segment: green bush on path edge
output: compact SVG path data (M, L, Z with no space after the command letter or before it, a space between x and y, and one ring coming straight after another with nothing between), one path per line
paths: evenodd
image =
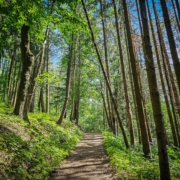
M121 135L117 137L115 136L110 132L105 131L104 133L103 131L104 142L105 148L108 155L109 155L110 161L118 175L119 178L123 180L159 180L160 173L159 170L158 157L157 146L155 145L152 146L152 155L153 159L152 160L148 160L143 157L142 151L142 147L139 145L129 148L131 149L126 149ZM170 163L171 179L174 180L179 180L180 178L180 150L175 147L168 147L169 163Z

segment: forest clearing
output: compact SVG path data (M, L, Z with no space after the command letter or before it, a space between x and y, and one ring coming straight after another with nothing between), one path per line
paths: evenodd
M52 179L91 179L153 180L180 180L180 5L179 0L46 0L0 0L0 180L47 180Z

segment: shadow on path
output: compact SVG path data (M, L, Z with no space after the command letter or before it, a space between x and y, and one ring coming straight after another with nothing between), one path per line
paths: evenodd
M81 141L71 153L69 157L61 164L61 168L57 168L53 174L51 180L117 180L118 178L114 175L109 163L108 157L105 152L103 145L103 138L101 134L95 133L86 133Z

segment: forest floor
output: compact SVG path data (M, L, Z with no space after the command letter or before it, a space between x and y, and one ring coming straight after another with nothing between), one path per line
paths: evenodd
M51 180L118 180L117 175L115 175L111 166L107 155L104 149L103 142L103 138L101 134L97 133L85 133L83 138L80 143L78 143L75 149L70 154L70 156L63 161L60 168L55 169L55 171L52 176Z

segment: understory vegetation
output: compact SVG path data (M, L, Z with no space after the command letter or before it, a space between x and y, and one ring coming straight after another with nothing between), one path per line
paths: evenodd
M49 175L53 170L53 168L59 166L60 162L69 154L70 150L74 148L77 143L81 138L83 133L79 130L77 126L66 120L65 119L61 127L56 124L57 117L56 115L44 113L29 113L30 124L26 122L18 117L10 114L13 110L9 107L3 105L5 104L0 104L0 179L3 180L11 179L12 180L26 180L30 179L37 180L44 180L49 179Z
M138 145L129 149L126 149L121 135L117 137L110 132L105 131L103 132L105 148L108 155L109 155L110 161L115 168L118 175L120 179L131 180L137 179L141 180L158 180L160 175L159 169L158 158L157 146L156 144L152 146L152 159L148 159L143 157L141 145ZM180 179L180 153L177 149L176 147L170 146L169 145L168 150L169 159L171 174L171 178L172 180L176 180Z

